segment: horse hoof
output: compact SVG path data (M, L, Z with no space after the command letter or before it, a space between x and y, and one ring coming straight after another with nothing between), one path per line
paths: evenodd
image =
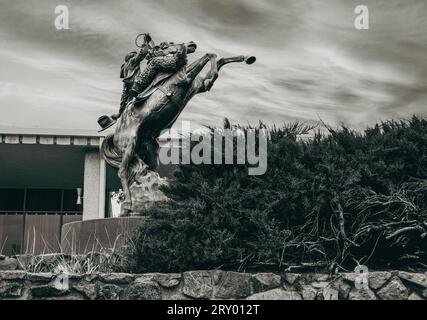
M249 56L248 58L247 56L245 60L248 65L252 64L256 62L256 57L254 56Z

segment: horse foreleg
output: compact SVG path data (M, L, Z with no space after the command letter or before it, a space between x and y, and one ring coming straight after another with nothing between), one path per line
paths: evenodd
M126 148L119 168L118 175L120 179L122 186L125 198L123 204L123 209L126 215L132 210L132 201L129 183L128 174L132 157L135 151L136 138L135 136Z
M197 89L197 93L200 93L209 91L212 87L218 77L218 70L217 57L214 53L209 55L210 61L210 65L211 63L210 69L206 75L204 76L199 75L195 81L196 86L198 87Z
M218 71L217 60L217 56L215 55L211 55L210 58L211 67L206 76L206 78L204 81L204 87L205 91L209 91L212 87L214 83L218 77Z
M186 96L183 98L182 105L184 108L194 95L200 92L200 88L204 87L204 81L206 77L199 76L199 74L203 69L209 61L216 60L216 54L206 54L202 57L191 64L186 68L186 82L191 84L188 90ZM215 70L216 68L216 62L215 64Z
M241 62L245 62L248 64L253 64L257 59L253 56L239 56L226 58L222 58L216 61L216 55L209 55L211 63L211 68L207 75L203 77L204 76L199 76L195 79L194 83L197 88L196 92L201 93L206 92L210 90L217 79L219 70L225 65L230 63Z
M186 68L187 81L189 82L193 81L202 70L205 66L210 60L211 59L211 55L209 54L205 54L204 56L190 64Z
M253 64L256 60L257 59L253 56L242 56L244 55L240 56L226 58L222 58L218 60L217 65L218 71L225 65L229 63L241 62L245 62L248 64Z

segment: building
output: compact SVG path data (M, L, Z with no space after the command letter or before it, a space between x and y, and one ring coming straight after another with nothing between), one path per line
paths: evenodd
M61 132L27 132L21 129L19 133L4 130L0 131L0 254L39 253L56 252L60 250L61 228L64 223L108 217L111 213L110 192L119 191L120 183L115 171L107 165L100 155L100 146L105 136L94 133L82 132L69 134Z

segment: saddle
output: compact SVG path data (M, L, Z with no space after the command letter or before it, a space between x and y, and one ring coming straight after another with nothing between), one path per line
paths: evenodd
M135 106L139 106L143 104L158 88L158 84L159 85L166 80L176 73L177 72L161 72L163 73L159 73L149 86L141 93L135 98L134 104Z

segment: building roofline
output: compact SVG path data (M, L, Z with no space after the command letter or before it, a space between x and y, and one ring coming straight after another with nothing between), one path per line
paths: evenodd
M100 133L95 130L79 129L72 130L68 129L53 129L31 128L7 127L0 127L0 144L40 144L63 145L95 146L99 146L104 138L108 135L114 133L114 127L112 127L107 130ZM162 136L158 139L160 143L165 143L168 139Z
M104 139L104 135L97 135L87 132L77 132L74 134L67 134L64 132L60 132L56 133L52 132L49 133L45 132L33 133L29 132L21 132L17 133L16 131L8 130L0 130L0 144L12 144L16 145L20 144L27 145L55 145L70 146L93 147L98 147L101 145L101 141Z
M0 126L0 135L8 135L31 136L50 136L73 137L86 137L97 138L104 137L110 133L110 130L99 133L97 130L77 129L69 129L51 128L47 129L43 128L34 128L12 127L4 127Z

